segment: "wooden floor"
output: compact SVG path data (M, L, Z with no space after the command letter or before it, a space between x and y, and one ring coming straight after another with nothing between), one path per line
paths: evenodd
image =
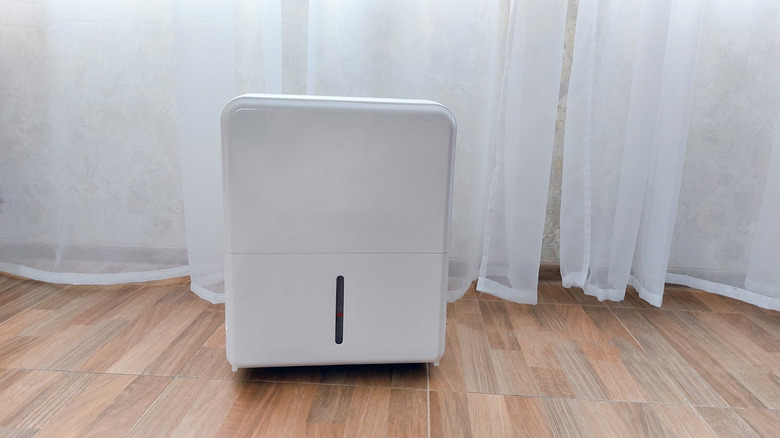
M538 306L513 304L470 291L465 298L448 306L447 350L439 368L426 364L243 370L232 374L224 352L224 306L207 304L188 291L186 280L106 287L49 285L0 275L0 436L154 437L159 436L345 436L456 437L460 436L601 437L671 436L780 437L780 314L721 297L683 288L669 288L662 309L651 308L631 293L626 302L602 303L553 282L540 283Z

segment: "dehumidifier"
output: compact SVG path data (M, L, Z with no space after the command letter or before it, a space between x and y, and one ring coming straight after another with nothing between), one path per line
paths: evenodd
M222 116L222 140L225 222L226 353L234 370L251 367L371 363L438 362L444 351L447 279L455 139L455 119L443 105L428 101L267 95L241 95L227 104Z

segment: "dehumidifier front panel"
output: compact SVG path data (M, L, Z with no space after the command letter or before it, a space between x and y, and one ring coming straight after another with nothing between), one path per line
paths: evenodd
M446 286L447 260L445 255L415 254L334 255L330 254L228 254L226 261L226 346L228 361L235 367L280 366L371 363L436 362L442 357L444 347L445 296L439 292Z
M233 367L439 361L444 347L450 218L455 137L454 118L443 106L431 102L248 95L233 100L222 114L225 234L226 345L228 358Z
M448 111L437 104L414 105L350 103L331 108L332 103L315 101L311 107L293 99L286 104L242 106L228 113L224 136L225 149L226 221L226 251L233 253L441 253L447 252L449 239L448 219L454 122Z

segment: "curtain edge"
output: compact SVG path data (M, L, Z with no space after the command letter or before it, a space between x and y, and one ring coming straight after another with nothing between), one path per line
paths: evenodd
M766 309L780 311L780 298L770 297L745 289L718 283L716 283L682 274L666 274L666 282L685 286L701 290L726 297L738 300Z
M15 264L5 263L0 263L0 272L4 272L9 274L43 282L62 284L85 285L109 285L127 283L144 282L162 280L190 275L189 274L189 266L184 266L172 268L148 271L95 274L79 273L62 273L46 271Z

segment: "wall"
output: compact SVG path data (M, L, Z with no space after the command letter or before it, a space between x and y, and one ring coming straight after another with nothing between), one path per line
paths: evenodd
M578 0L569 0L565 38L558 109L558 115L556 123L552 164L551 169L548 196L548 202L541 257L542 263L559 263L559 239L560 231L559 227L561 188L563 157L563 148L569 78L571 73L572 57L577 14Z

